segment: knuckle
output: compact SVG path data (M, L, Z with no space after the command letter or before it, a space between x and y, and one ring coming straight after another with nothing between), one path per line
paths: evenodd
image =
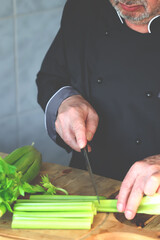
M75 107L71 106L68 110L68 114L71 115L73 115L77 113L78 112L77 108L79 107Z
M143 161L138 161L136 162L135 162L133 166L136 168L137 168L141 167L143 163L141 162Z
M148 167L148 171L150 172L154 172L152 173L156 172L159 167L156 165L149 165ZM153 176L153 175L152 174L152 176Z
M145 167L146 163L142 161L138 161L136 162L132 165L131 169L137 171L138 170L143 171L141 170Z
M63 136L62 137L65 142L70 146L72 146L72 140L70 136L68 135L70 134L63 133Z

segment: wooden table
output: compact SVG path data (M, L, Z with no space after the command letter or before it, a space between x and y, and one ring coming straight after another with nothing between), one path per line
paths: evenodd
M0 240L12 239L21 240L50 240L48 239L57 240L104 240L143 240L160 239L160 216L153 216L147 215L137 214L134 220L130 221L126 220L122 213L115 214L111 213L99 213L94 217L94 221L90 230L35 230L11 229L12 214L6 213L0 220ZM40 179L40 175L48 174L51 181L54 185L64 188L71 194L84 195L94 195L94 193L88 172L86 171L50 163L43 163L41 172L34 182L35 183L39 183ZM119 189L121 182L96 175L95 174L95 179L99 194L110 198L116 194ZM4 157L4 154L0 153L0 156Z

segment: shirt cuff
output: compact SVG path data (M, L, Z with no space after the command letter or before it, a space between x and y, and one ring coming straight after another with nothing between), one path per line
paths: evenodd
M70 86L67 86L60 88L50 99L47 104L45 110L45 126L47 130L48 134L53 141L56 142L57 134L55 127L55 123L57 115L58 110L61 103L67 98L73 95L79 95L80 93L72 87Z

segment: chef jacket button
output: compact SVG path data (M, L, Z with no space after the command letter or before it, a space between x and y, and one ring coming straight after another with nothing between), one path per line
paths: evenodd
M98 85L99 84L101 84L103 80L100 78L97 80Z
M147 91L145 94L147 98L149 98L153 96L153 93L151 91Z
M140 145L142 141L141 140L137 138L136 140L136 144L139 145Z

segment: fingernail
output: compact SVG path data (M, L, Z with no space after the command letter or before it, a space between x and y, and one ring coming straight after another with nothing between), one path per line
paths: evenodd
M129 220L133 219L133 213L131 211L127 210L125 213L125 217Z
M87 132L87 140L90 141L92 140L92 133L91 132Z
M117 208L119 212L123 212L124 210L123 204L122 203L118 203L117 206Z
M79 141L78 144L80 148L81 149L85 147L83 146L85 146L83 141Z

